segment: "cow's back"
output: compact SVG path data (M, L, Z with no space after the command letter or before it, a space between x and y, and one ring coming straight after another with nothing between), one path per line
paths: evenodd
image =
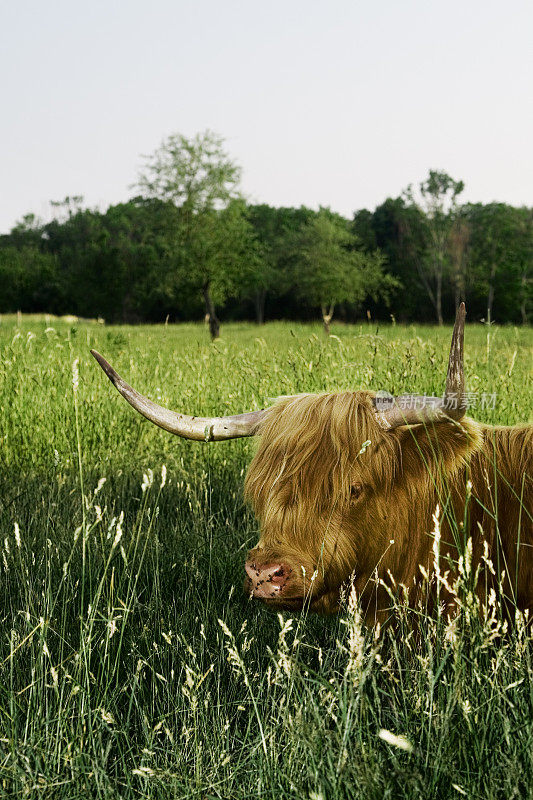
M490 556L497 577L505 573L504 588L512 603L516 602L522 609L533 607L533 426L499 427L485 426L483 430L484 442L482 448L472 455L466 474L472 485L472 495L468 508L469 531L477 554L481 555L484 540L488 542Z

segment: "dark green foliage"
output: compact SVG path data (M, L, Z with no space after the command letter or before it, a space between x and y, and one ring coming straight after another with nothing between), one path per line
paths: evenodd
M15 311L19 310L23 312L40 311L44 312L56 309L61 306L61 293L59 283L59 274L57 262L54 256L40 250L38 246L27 243L18 247L14 246L0 247L0 304L3 311Z
M377 248L386 256L386 270L400 282L398 288L391 293L390 306L398 320L415 319L429 321L432 317L417 266L421 264L426 248L427 237L422 214L418 208L406 202L404 197L393 199L389 198L372 213L366 210L356 213L353 222L353 229L367 252ZM379 317L387 317L387 309L381 304L377 306Z
M533 307L533 211L500 203L457 205L462 184L434 169L420 186L418 201L412 191L385 201L372 212L363 208L350 222L326 209L288 208L246 204L238 195L239 168L226 156L220 139L208 133L193 139L170 137L148 162L139 184L147 195L108 208L105 213L80 209L82 198L68 198L54 205L57 218L46 225L30 213L0 240L0 311L35 311L103 318L108 322L130 322L198 319L205 312L218 324L216 306L226 318L255 318L259 324L266 318L312 319L318 307L337 305L339 318L352 322L368 310L376 319L419 320L453 318L457 304L465 298L470 320L528 323ZM314 256L322 249L321 257L310 259L309 241L314 229ZM325 229L338 232L336 245Z
M359 249L359 241L350 231L346 220L322 208L319 213L301 227L292 239L293 260L292 279L295 291L300 300L313 308L320 308L325 329L328 334L335 307L341 303L349 303L358 309L366 297L387 297L390 290L398 283L383 271L384 259L378 251L364 252Z
M531 319L533 299L533 220L531 208L517 208L502 203L453 205L447 212L437 209L432 230L422 208L407 196L387 200L372 213L365 210L355 213L353 228L367 251L377 247L387 256L387 270L400 280L401 288L391 294L391 308L398 319L432 320L438 306L436 288L440 276L441 307L445 317L451 318L458 303L466 298L469 319L528 323ZM385 317L386 309L378 305L378 314Z
M303 226L312 220L317 213L307 208L277 208L264 204L247 206L247 217L252 226L260 249L261 259L256 269L249 273L243 287L243 293L253 298L256 320L260 324L264 322L267 299L275 302L277 307L288 309L287 317L292 317L297 313L294 302L292 274L294 254L290 244Z
M516 208L500 203L485 205L478 204L465 206L464 215L470 229L468 281L475 300L485 311L486 321L491 321L494 317L526 322L530 316L533 299L533 218L531 210L526 208Z

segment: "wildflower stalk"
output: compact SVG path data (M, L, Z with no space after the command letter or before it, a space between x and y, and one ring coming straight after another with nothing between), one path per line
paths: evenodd
M227 646L228 654L228 659L233 666L241 673L250 697L259 729L263 752L268 762L269 759L268 750L262 722L254 693L251 688L247 671L243 660L238 648L233 634L223 620L218 619L219 624L229 641Z
M78 467L80 488L82 503L82 519L83 533L85 532L86 518L86 504L85 499L81 440L79 418L78 396L77 396L79 385L79 360L77 357L72 364L72 378L75 418L76 439L77 447Z

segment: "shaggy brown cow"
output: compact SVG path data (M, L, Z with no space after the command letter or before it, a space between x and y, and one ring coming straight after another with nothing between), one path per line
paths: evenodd
M445 394L442 399L414 396L384 399L368 391L301 395L284 398L267 410L230 417L208 419L184 416L159 407L127 385L98 353L92 352L122 395L142 414L160 426L186 438L209 441L259 434L259 445L246 477L245 494L260 521L261 536L246 560L246 592L276 608L302 609L326 613L338 609L342 588L353 583L368 620L385 618L391 597L382 584L408 586L412 602L420 590L420 566L430 574L433 564L433 515L438 504L441 510L441 554L451 571L467 541L471 537L474 563L492 561L494 572L486 567L480 591L502 580L507 598L524 610L533 604L533 427L488 427L464 416L463 337L465 311L463 304L458 312L452 340Z

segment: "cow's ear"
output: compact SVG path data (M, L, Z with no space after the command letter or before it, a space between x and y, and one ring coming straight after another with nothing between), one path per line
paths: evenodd
M402 474L411 476L426 471L432 474L443 471L450 476L464 465L472 453L481 448L483 439L481 426L474 421L464 417L460 422L446 421L425 425L420 425L398 428L394 432L398 437L401 450Z

